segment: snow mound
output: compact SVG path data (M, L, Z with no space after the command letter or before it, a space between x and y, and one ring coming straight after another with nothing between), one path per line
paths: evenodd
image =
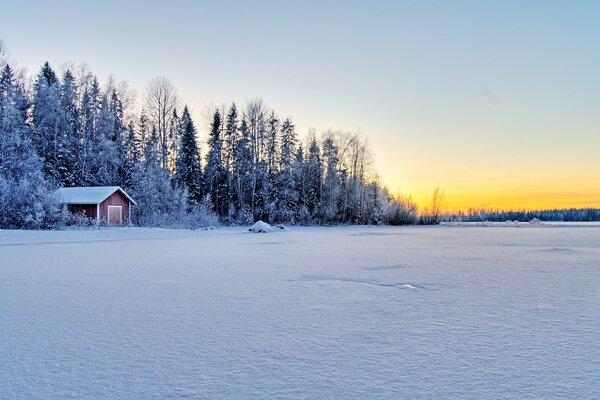
M289 229L285 226L281 224L277 224L272 227L276 230L286 231L285 232L289 231Z
M262 221L257 221L253 226L249 228L249 231L255 233L265 233L274 232L277 230L269 224Z
M541 225L542 223L542 221L541 220L537 218L534 218L529 221L529 224L534 225Z

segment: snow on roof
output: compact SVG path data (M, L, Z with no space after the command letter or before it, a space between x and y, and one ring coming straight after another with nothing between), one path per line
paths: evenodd
M133 204L137 204L120 186L98 186L96 187L78 187L60 188L55 193L64 204L99 204L111 195L117 191L121 191Z

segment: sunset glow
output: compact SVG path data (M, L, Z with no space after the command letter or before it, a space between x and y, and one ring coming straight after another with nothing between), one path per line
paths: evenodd
M169 76L196 121L202 147L207 139L207 108L260 97L271 107L292 118L302 139L313 129L320 133L330 129L366 134L375 156L373 168L392 192L402 191L424 207L436 186L445 190L449 209L487 208L522 209L600 206L600 92L598 38L600 34L600 5L593 3L539 2L461 2L423 3L383 1L370 8L357 2L293 3L261 2L254 4L235 2L229 7L212 4L197 5L180 2L166 5L105 1L89 14L67 2L38 3L38 12L30 15L32 29L24 31L12 15L23 15L28 5L16 2L4 8L0 20L5 41L17 63L33 75L47 59L53 66L86 62L103 82L110 76L127 81L141 98L147 84L154 76ZM61 17L99 27L111 19L111 30L86 30L75 36L65 27L52 22L60 9Z

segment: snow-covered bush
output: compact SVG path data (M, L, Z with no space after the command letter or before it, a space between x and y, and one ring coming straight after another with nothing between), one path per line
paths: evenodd
M0 228L17 229L49 229L62 223L63 216L60 205L55 197L53 193L43 181L25 178L18 180L0 174Z
M127 189L136 200L137 206L132 207L132 223L140 226L174 228L185 228L194 229L202 227L215 226L219 224L218 218L213 211L208 198L199 204L189 202L188 195L186 189L173 185L167 172L159 167L151 167L137 174L134 185Z
M413 201L411 197L406 197L398 195L389 199L385 215L385 223L392 225L402 225L415 224L417 217L417 205Z

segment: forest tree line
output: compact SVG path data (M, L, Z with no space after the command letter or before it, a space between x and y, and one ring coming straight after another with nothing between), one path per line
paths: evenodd
M121 186L136 199L138 206L134 207L132 217L134 223L142 226L196 226L220 223L245 224L260 220L271 222L299 224L325 224L348 223L358 224L413 223L417 220L417 208L410 198L390 196L373 171L373 158L365 138L357 134L335 131L310 134L302 141L292 119L280 117L260 99L253 99L240 106L235 103L213 110L205 150L201 151L196 125L187 106L181 107L175 87L167 78L155 78L148 86L140 110L136 111L134 96L125 83L118 83L111 79L102 87L97 79L85 66L66 68L59 75L47 61L33 77L28 79L23 71L13 69L7 61L0 60L0 227L21 228L47 227L62 223L67 217L52 195L57 188L79 186Z
M499 222L514 221L527 222L536 219L541 221L564 222L585 222L600 221L600 209L594 208L583 208L579 209L575 208L563 209L541 210L514 210L510 211L504 210L482 208L478 209L471 208L465 212L461 212L448 216L448 220L456 222Z

